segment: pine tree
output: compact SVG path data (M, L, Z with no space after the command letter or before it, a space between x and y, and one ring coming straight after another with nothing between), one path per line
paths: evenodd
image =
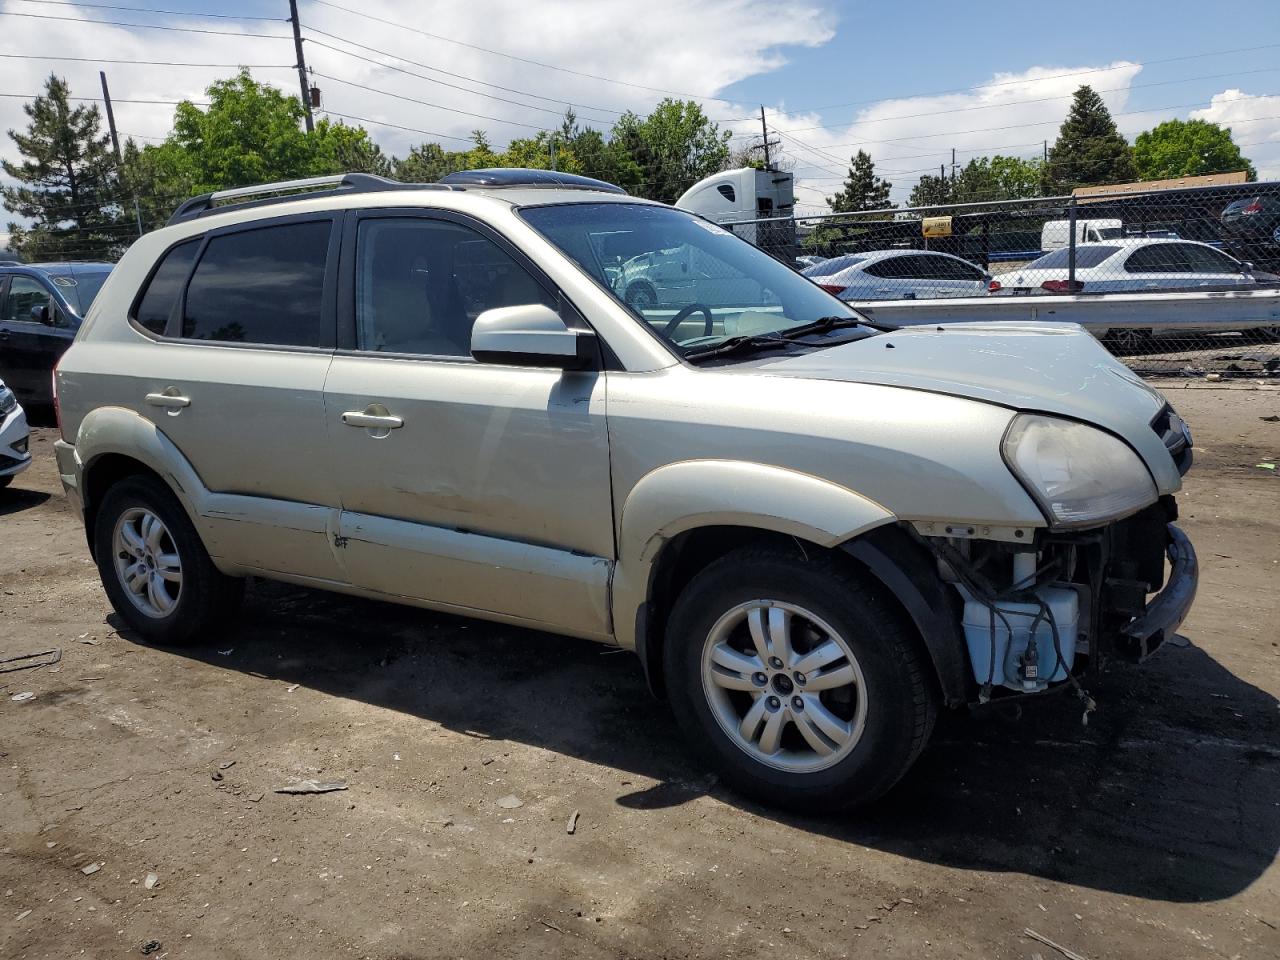
M1061 126L1058 138L1050 151L1043 173L1045 193L1067 193L1079 185L1121 183L1137 179L1131 147L1118 130L1103 100L1091 87L1084 85L1077 89L1067 118Z
M26 133L7 131L22 157L22 162L0 161L5 173L20 185L0 188L6 210L33 221L29 227L10 222L11 246L27 260L72 259L102 259L114 255L129 235L122 235L116 164L100 125L100 115L96 105L70 108L67 82L51 74L43 94L23 107L30 120Z
M875 175L874 161L866 152L860 150L852 159L841 191L826 199L833 212L841 213L883 209L890 207L889 198L891 183Z

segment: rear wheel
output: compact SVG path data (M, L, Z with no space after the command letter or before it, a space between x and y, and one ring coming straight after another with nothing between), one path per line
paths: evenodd
M240 605L244 581L221 574L213 564L180 502L168 488L154 478L137 476L122 480L107 491L97 513L94 532L95 554L102 582L116 612L138 633L150 641L169 646L197 641L225 623Z
M668 628L664 670L676 715L689 738L732 786L766 803L811 812L853 807L881 796L906 772L924 746L936 716L935 699L918 642L897 611L885 604L859 575L825 558L808 561L774 550L745 549L726 556L699 573L677 599Z

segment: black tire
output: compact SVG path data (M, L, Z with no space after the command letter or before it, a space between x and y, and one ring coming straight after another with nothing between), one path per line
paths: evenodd
M745 548L730 553L701 571L679 595L669 620L664 651L664 672L673 710L689 741L730 786L764 803L806 813L845 810L870 803L890 789L914 763L929 738L937 715L937 697L921 640L898 609L882 598L883 591L853 568L826 556L809 559L775 549ZM726 612L753 599L765 598L810 610L841 634L859 663L865 683L867 708L864 730L850 751L833 766L814 772L780 771L754 758L725 733L716 718L702 684L703 651L712 629Z
M14 479L12 475L0 477L0 490L7 488L11 483L13 479Z
M93 531L96 561L104 588L115 610L137 634L152 643L174 646L190 644L212 637L234 617L243 598L244 580L223 575L213 564L183 506L169 488L156 478L133 475L107 489L97 512ZM135 508L147 509L162 521L181 564L182 582L172 609L162 617L147 616L133 603L116 569L113 542L116 523L128 511Z

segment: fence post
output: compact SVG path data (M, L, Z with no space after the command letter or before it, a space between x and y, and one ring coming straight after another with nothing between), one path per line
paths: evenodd
M1076 247L1077 223L1077 208L1075 196L1070 199L1068 206L1069 237L1068 272L1067 293L1076 293L1076 263L1077 251Z

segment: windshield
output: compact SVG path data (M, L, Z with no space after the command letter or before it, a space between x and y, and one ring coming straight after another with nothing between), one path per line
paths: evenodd
M712 347L731 338L779 333L827 317L858 319L856 313L784 264L718 226L673 208L652 205L610 202L566 204L523 208L519 214L681 354Z
M109 275L109 271L87 273L79 273L75 275L52 275L51 280L57 286L68 303L79 316L83 317Z
M1090 245L1079 245L1076 250L1076 268L1088 268L1097 266L1114 254L1119 251L1119 247L1107 245L1096 246ZM1056 269L1064 269L1069 267L1070 252L1069 248L1060 248L1026 265L1025 270Z

